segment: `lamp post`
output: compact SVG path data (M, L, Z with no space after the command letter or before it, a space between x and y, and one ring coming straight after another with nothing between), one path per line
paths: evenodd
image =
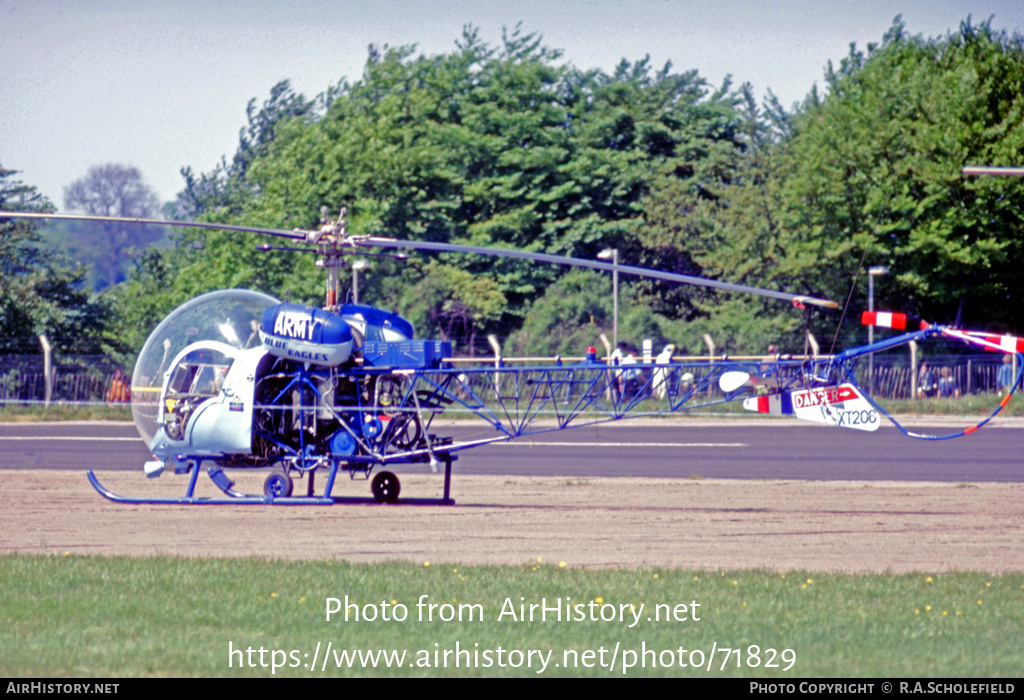
M613 344L616 349L618 345L618 250L609 248L602 251L598 254L598 259L603 260L611 260L613 269Z
M353 274L353 303L358 305L359 301L358 282L360 270L365 270L369 268L369 264L366 260L358 259L352 262L351 267Z
M889 272L888 268L883 266L873 266L868 269L868 281L869 285L868 294L868 312L874 312L874 278L880 275L884 275ZM869 389L869 393L874 394L873 353L868 355ZM868 325L868 343L870 346L873 342L873 325Z

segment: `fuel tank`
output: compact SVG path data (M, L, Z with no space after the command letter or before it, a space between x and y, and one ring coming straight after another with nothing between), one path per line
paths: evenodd
M349 360L355 346L355 337L349 324L339 315L318 308L297 304L283 303L267 308L263 313L259 330L259 335L265 350L278 357L325 366L337 366Z

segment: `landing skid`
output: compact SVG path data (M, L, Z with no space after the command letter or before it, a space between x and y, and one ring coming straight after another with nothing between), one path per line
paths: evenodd
M317 496L312 494L312 471L309 476L310 480L309 496L275 496L270 494L260 495L245 494L234 489L234 484L219 467L210 467L206 470L212 482L224 493L226 497L195 497L195 489L200 469L199 461L189 469L190 477L186 495L182 497L135 497L116 494L101 484L92 470L88 471L87 476L94 489L102 496L115 503L134 504L213 505L314 505L325 506L339 504L377 504L381 503L415 505L454 505L455 501L450 496L451 466L454 458L450 455L442 455L445 467L444 478L444 494L442 498L393 498L388 495L391 489L396 496L398 492L398 478L389 472L379 472L378 479L385 475L387 498L375 497L332 496L332 492L338 466L330 468L323 496ZM378 491L375 483L374 492Z

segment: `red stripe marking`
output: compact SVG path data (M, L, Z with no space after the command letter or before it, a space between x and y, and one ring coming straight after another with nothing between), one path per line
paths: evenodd
M907 314L898 313L863 311L861 321L863 325L868 325L903 330L907 328Z

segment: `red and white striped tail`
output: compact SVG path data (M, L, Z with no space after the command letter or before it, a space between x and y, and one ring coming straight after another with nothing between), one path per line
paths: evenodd
M905 330L909 328L913 330L923 330L928 328L928 323L902 313L885 312L879 311L863 311L861 319L862 325L895 329L898 330Z
M1020 353L1024 352L1024 339L1009 335L996 335L971 332L964 334L972 338L983 341L985 349L995 351L1001 351L1009 353Z

